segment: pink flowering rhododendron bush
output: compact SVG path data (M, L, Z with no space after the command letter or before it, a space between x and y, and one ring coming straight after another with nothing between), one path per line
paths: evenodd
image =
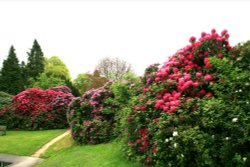
M92 89L86 92L80 97L73 99L73 100L69 107L68 114L68 119L71 129L72 136L75 141L80 144L96 144L109 141L113 136L113 128L115 120L114 121L115 113L115 105L113 102L114 95L108 88L111 83L104 86L97 89Z
M134 99L131 103L130 111L127 116L126 133L126 153L129 158L138 160L146 164L151 165L156 164L160 166L188 166L192 167L199 166L248 166L250 155L250 129L249 82L250 76L247 70L239 67L237 61L241 51L231 47L228 41L229 35L225 29L220 35L213 29L210 33L202 33L200 39L193 37L189 39L190 44L179 50L172 56L160 67L159 64L154 64L147 68L144 75L140 86L136 88L139 94Z
M38 88L29 88L13 97L12 103L14 104L16 114L20 116L20 121L17 128L26 129L51 129L64 128L68 127L66 115L67 108L73 97L73 95L67 91L66 93L62 92L56 88L57 91L52 90L53 88L45 90ZM69 89L68 87L64 89Z

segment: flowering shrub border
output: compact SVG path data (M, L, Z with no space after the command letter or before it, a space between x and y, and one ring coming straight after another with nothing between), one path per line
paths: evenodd
M243 82L248 76L245 72L238 69L234 65L235 58L234 49L229 45L228 40L229 35L226 30L222 31L221 36L212 29L211 34L202 32L201 37L197 42L195 37L191 37L189 41L191 44L179 50L166 62L159 68L157 63L146 69L141 85L142 91L131 104L131 108L127 119L126 138L126 142L125 146L128 157L136 159L146 164L157 164L166 166L184 166L191 164L190 166L223 166L223 164L227 166L247 166L249 155L245 149L240 149L240 147L249 147L249 128L240 129L240 125L245 126L249 125L249 111L242 117L239 125L231 126L232 122L239 119L237 115L245 112L246 106L240 107L247 100L234 95L234 91L240 85L233 79L238 74ZM237 133L238 137L229 133ZM234 139L229 143L227 139ZM228 102L232 104L234 105L229 107ZM214 140L211 136L215 136L216 140Z

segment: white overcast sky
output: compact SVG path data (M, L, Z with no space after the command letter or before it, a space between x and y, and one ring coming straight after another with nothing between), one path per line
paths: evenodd
M229 1L223 0L217 1L213 0L200 2L198 1L164 0L138 0L134 1L116 0L102 1L95 0L91 1L69 0L59 1L61 0L43 1L36 0L32 1L16 0L0 1L0 67L4 58L6 59L10 46L14 45L18 57L20 61L27 61L27 56L26 52L32 47L33 40L36 38L41 46L46 57L56 55L66 64L70 71L73 79L80 73L92 72L100 59L104 57L118 57L132 64L135 74L142 75L146 67L153 63L163 63L171 55L181 48L188 44L189 37L194 36L199 37L202 31L209 32L214 27L219 33L224 29L228 29L230 36L230 42L233 46L239 42L250 40L250 2L233 0Z

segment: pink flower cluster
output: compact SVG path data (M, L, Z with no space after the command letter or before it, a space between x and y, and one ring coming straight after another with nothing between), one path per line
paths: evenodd
M221 59L229 52L231 48L228 42L228 38L229 36L226 30L222 31L221 35L217 34L215 30L213 29L210 34L202 32L201 37L197 42L195 37L191 37L189 40L191 44L179 50L172 56L169 59L155 74L154 82L159 83L168 83L165 90L159 93L155 102L155 109L162 109L166 112L171 113L175 111L177 107L182 103L180 98L184 98L187 100L193 97L202 97L206 95L210 97L214 94L205 86L207 82L216 82L215 77L211 63L208 57L215 56ZM151 82L152 78L151 76L146 79L147 83ZM144 87L144 92L148 91L148 87Z
M106 89L104 88L106 87L99 87L101 88L93 89L92 89L88 91L83 94L82 98L86 100L89 100L89 102L93 107L93 113L96 113L103 109L102 102L105 98L112 97L113 95L113 93Z

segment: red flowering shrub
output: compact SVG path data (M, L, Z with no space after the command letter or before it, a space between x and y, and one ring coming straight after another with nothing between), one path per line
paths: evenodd
M86 92L80 97L73 99L73 100L69 107L68 114L68 120L71 128L72 136L75 141L80 144L87 143L91 144L95 144L109 141L113 136L113 131L115 111L115 105L112 100L114 97L113 93L108 89L108 85L96 89L92 89Z
M164 63L162 67L158 68L158 64L155 64L146 69L139 91L140 93L131 103L131 108L127 118L126 133L126 151L128 156L147 164L156 164L166 166L247 166L248 160L250 155L248 151L249 147L249 124L250 118L248 109L250 104L246 102L248 96L243 96L235 95L235 91L248 80L249 76L245 71L234 66L235 55L232 55L233 51L228 42L228 35L227 31L223 31L220 36L214 29L211 33L202 33L200 38L197 42L195 37L191 37L189 41L191 44L179 50Z
M66 112L68 105L71 101L73 97L72 94L51 90L52 89L43 90L39 88L30 88L14 96L12 102L15 108L16 114L18 114L21 119L19 124L19 128L28 129L49 129L64 128L68 126L66 116Z

